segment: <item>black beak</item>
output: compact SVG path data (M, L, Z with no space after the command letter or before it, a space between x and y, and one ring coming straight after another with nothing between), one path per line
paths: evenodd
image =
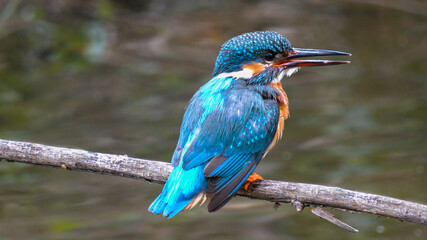
M330 65L347 64L351 61L345 61L323 60L312 60L308 59L304 60L298 60L294 58L298 58L306 57L321 56L344 55L352 56L349 53L338 51L329 50L311 49L293 48L293 52L290 53L281 60L273 64L273 65L277 67L292 68L296 67L315 66L323 66Z

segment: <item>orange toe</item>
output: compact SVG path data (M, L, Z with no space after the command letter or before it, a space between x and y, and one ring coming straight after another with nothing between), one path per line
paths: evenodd
M250 175L246 181L243 187L244 190L247 191L248 191L248 188L251 183L257 180L263 180L263 179L259 174L255 173L254 173Z

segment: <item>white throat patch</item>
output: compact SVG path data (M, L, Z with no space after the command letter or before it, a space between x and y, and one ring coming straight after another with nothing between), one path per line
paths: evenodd
M278 76L272 80L272 83L276 83L280 82L285 75L288 77L289 77L293 74L297 72L299 69L297 66L296 68L292 68L286 69L281 72L280 72Z
M299 67L297 67L293 68L285 69L284 71L287 77L289 77L293 74L297 72L299 69Z

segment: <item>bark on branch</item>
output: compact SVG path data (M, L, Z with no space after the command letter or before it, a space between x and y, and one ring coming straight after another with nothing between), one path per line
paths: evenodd
M357 230L334 218L318 207L329 207L347 211L362 212L397 219L402 221L423 224L427 224L427 205L402 200L384 196L348 190L341 188L301 183L285 182L270 180L264 180L255 185L249 192L239 191L238 195L254 199L260 199L278 203L282 202L291 203L300 211L305 207L310 206L314 214L350 231L357 232ZM134 158L123 155L106 154L82 150L56 147L32 143L4 140L0 140L0 160L63 168L70 170L86 171L90 172L141 179L156 183L165 183L172 169L169 163Z

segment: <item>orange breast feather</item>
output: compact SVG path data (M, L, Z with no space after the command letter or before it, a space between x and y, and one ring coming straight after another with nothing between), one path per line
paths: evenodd
M279 106L280 113L279 115L279 119L275 136L274 137L272 142L268 148L266 152L266 154L271 150L282 136L283 131L284 127L284 121L289 117L288 99L286 94L282 87L281 82L277 82L279 83L271 83L270 86L271 86L278 90L280 93L279 97L277 98L277 102Z

